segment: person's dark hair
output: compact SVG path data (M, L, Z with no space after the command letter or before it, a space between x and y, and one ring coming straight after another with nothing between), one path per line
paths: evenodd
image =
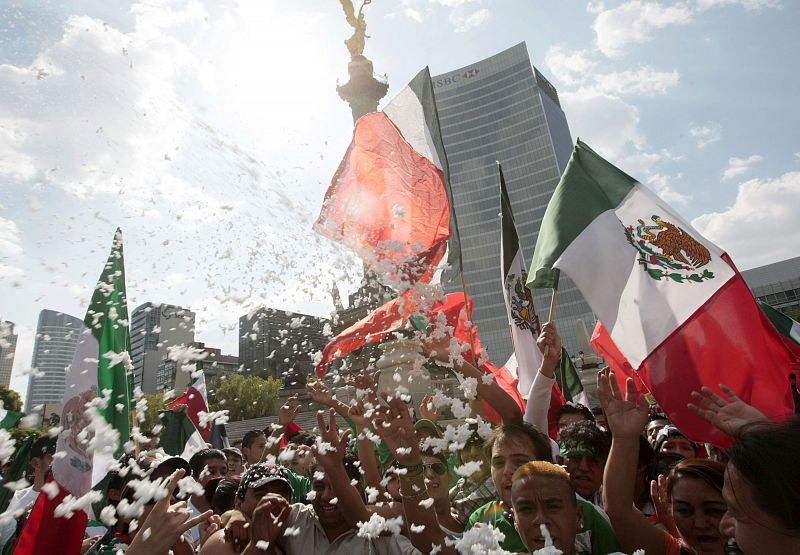
M579 421L571 424L561 429L558 435L558 443L562 451L562 456L569 456L569 451L573 449L589 453L593 453L594 458L604 461L607 459L611 444L611 434L601 429L592 421Z
M650 480L657 480L659 475L669 476L673 468L681 461L686 458L677 453L669 452L665 453L655 452L654 456L647 472L647 483L649 484Z
M287 443L292 444L309 446L314 446L316 442L316 436L307 432L298 432L290 438Z
M241 447L244 448L250 448L255 440L259 437L266 435L264 431L260 430L250 430L243 435Z
M556 415L556 423L560 419L562 415L569 414L580 414L587 420L595 423L595 417L590 409L584 405L579 403L567 403L559 408Z
M751 487L754 500L760 508L774 518L781 526L790 531L800 531L800 473L796 472L796 465L800 457L800 417L796 416L779 425L756 423L743 427L737 435L737 440L728 451L729 463Z
M520 424L505 424L495 427L491 435L484 444L487 460L491 460L491 454L494 444L498 441L506 439L529 442L533 446L535 459L549 462L553 462L549 437L544 434L528 423Z
M235 497L239 486L240 480L225 478L218 481L216 488L211 497L210 502L210 506L216 515L220 515L234 508Z
M641 467L643 466L650 467L655 459L656 454L653 448L644 436L639 436L639 449L637 467Z
M724 476L725 464L707 459L690 458L679 461L673 468L669 476L667 487L668 500L672 498L672 493L674 485L683 478L693 478L701 480L708 485L721 493L724 482Z
M361 485L362 479L359 460L357 456L351 452L347 452L344 456L343 463L346 472L350 480L357 480ZM323 470L321 465L319 462L315 462L311 468L311 475L313 476L317 470Z
M192 475L195 479L199 479L201 473L206 466L208 460L217 459L221 460L227 464L227 461L224 454L221 450L208 448L210 449L203 449L194 454L189 460L189 464L192 470Z

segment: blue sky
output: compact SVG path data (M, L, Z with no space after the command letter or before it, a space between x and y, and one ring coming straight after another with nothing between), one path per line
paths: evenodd
M97 1L0 3L0 317L17 322L21 334L12 385L24 393L36 319L42 307L82 316L117 225L124 231L130 309L145 301L183 304L198 312L198 339L236 354L238 316L261 304L324 315L331 310L329 291L335 281L345 294L357 282L360 263L347 252L310 233L325 189L348 143L352 126L348 107L335 94L336 78L345 76L348 54L342 42L351 32L336 0L294 2L173 0L142 3ZM366 8L369 37L365 53L390 80L389 99L425 64L436 74L464 66L525 40L533 62L558 89L572 132L659 193L730 254L742 269L798 255L800 206L799 77L795 70L800 10L796 2L772 0L723 0L578 2L519 0L376 0Z

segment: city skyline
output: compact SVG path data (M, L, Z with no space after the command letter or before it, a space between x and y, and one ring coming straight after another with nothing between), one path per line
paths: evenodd
M361 264L345 250L310 233L324 193L351 137L351 111L335 92L336 80L345 74L349 55L342 42L351 32L337 2L178 2L36 3L0 8L0 115L9 134L0 136L0 295L4 300L3 317L15 322L19 340L12 383L24 393L39 308L83 315L115 228L123 228L130 308L152 298L190 306L198 315L195 338L233 353L238 343L238 316L262 304L323 317L333 310L326 284L338 282L343 299L358 285ZM573 138L580 137L607 158L657 191L710 239L720 244L742 270L796 256L800 202L800 148L795 137L800 115L793 94L800 77L784 69L800 42L793 25L800 13L798 4L771 0L683 2L671 8L657 2L612 1L588 3L408 0L402 3L373 2L365 11L369 37L365 51L378 73L389 75L388 101L426 64L434 75L462 67L526 40L531 59L558 91ZM534 245L522 245L529 258Z

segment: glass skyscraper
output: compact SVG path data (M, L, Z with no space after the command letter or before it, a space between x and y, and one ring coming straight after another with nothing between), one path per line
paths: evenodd
M84 328L83 320L67 314L45 309L40 312L38 321L32 360L32 366L37 372L31 375L27 392L25 409L29 414L37 405L46 405L42 415L46 416L53 412L59 413L66 385L66 368L72 364L74 354Z
M513 353L502 291L500 260L500 197L497 161L502 165L520 239L527 263L531 260L543 214L570 156L573 144L565 115L561 108L556 90L531 63L524 42L489 58L433 78L434 88L460 232L466 287L474 302L473 318L491 358L499 367ZM582 319L591 333L595 320L590 308L571 280L562 275L559 286L555 319L565 346L571 355L578 355L577 319ZM550 290L535 290L534 295L536 310L542 323L547 321L550 299ZM451 291L461 290L461 283L450 286Z

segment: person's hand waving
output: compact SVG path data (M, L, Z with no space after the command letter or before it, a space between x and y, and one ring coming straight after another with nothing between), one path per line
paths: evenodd
M722 431L730 435L735 435L740 428L749 423L768 420L766 416L757 409L746 403L724 384L719 384L720 389L731 399L725 399L707 387L702 387L702 393L694 391L691 395L699 404L688 403L688 408L697 415L703 418Z
M646 426L649 416L649 405L638 393L632 378L628 378L626 382L626 393L624 397L617 382L615 374L606 370L598 373L598 387L597 394L607 420L609 428L613 436L620 438L624 437L637 438L641 435Z

